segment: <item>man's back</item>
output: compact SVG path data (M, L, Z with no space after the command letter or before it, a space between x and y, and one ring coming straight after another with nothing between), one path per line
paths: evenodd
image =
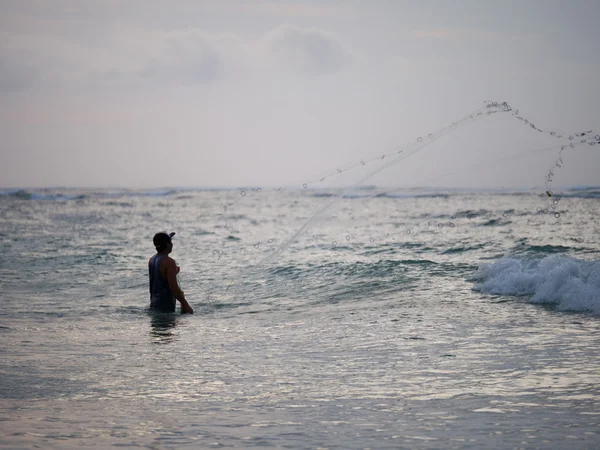
M150 307L161 311L162 312L175 312L175 300L172 293L167 279L162 274L160 269L162 261L169 256L159 253L158 253L150 258L149 265L149 278L150 300Z

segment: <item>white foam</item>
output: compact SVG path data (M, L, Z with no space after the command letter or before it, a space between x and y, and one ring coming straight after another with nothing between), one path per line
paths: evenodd
M485 293L499 295L528 296L530 302L556 305L557 309L564 311L582 311L600 314L600 261L586 261L562 255L554 255L538 259L522 257L504 257L490 264L479 267L470 281L477 281L473 289Z

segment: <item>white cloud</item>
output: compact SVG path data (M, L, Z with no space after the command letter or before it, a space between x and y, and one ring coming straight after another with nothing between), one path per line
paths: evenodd
M343 69L351 59L349 54L331 34L317 29L306 29L291 25L282 25L267 33L261 41L269 55L278 65L295 73L310 75L319 75L336 72Z
M22 90L47 85L68 87L91 84L123 82L128 83L150 82L156 85L197 85L230 78L246 78L252 76L278 76L273 67L304 76L322 75L342 70L349 60L348 54L336 39L324 31L284 25L275 28L257 40L245 39L233 34L209 32L195 28L178 29L170 31L141 29L112 29L93 41L76 41L66 36L52 36L11 32L2 33L0 89L4 91Z
M155 81L159 83L189 85L210 82L222 76L224 63L224 54L215 44L213 36L197 30L190 29L163 33L154 36L152 49L147 47L146 60L140 69L134 72L142 78Z

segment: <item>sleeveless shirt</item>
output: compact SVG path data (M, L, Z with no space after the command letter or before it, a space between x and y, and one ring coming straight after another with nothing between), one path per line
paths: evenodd
M160 265L163 259L167 255L160 254L156 254L151 257L149 264L149 277L150 299L150 307L158 310L162 312L175 312L175 300L169 286L168 281L160 272Z

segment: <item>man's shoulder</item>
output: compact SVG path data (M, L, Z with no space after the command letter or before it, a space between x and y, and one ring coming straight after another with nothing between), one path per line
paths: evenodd
M166 266L174 265L176 264L174 259L167 255L165 255L163 259L161 261L161 265L168 265Z

